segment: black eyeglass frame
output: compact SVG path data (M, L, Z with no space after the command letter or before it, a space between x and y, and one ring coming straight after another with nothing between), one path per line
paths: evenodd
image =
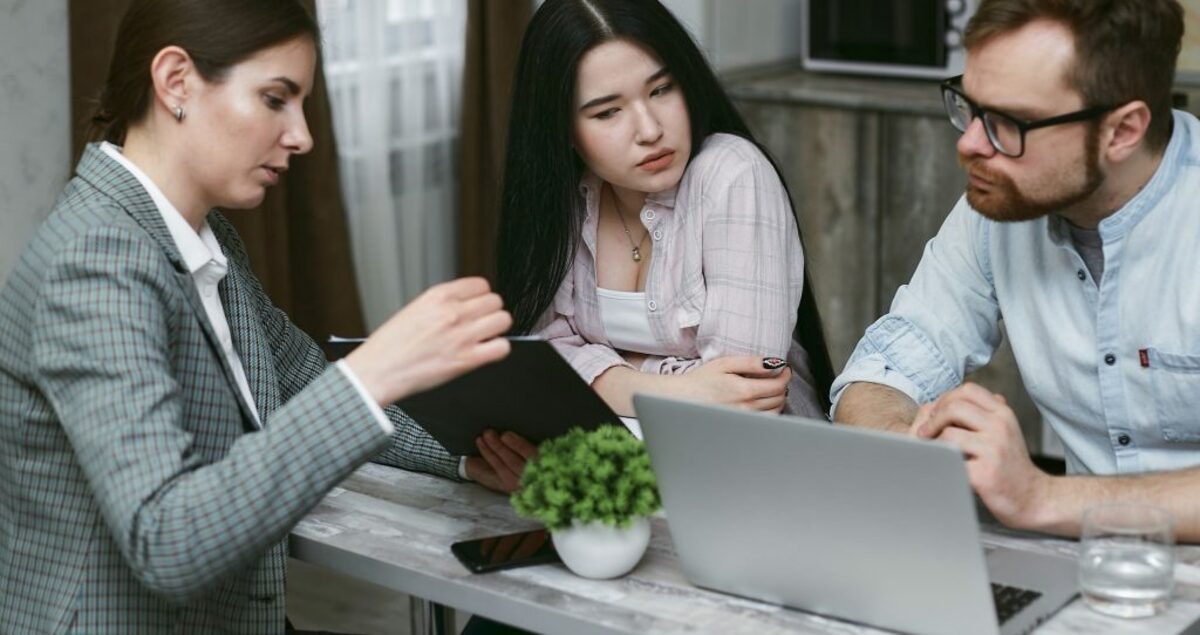
M996 111L981 107L968 97L960 88L963 76L959 75L943 81L940 85L944 107L952 125L963 134L975 118L982 119L985 132L993 148L999 153L1012 158L1020 158L1024 154L1026 145L1025 140L1027 132L1041 128L1090 120L1114 110L1117 105L1091 107L1070 113L1033 121L1029 121ZM1006 120L1015 125L1019 133L1020 148L1016 154L1005 151L997 140L993 125L989 123L990 118L998 118ZM971 118L963 128L958 128L946 93L952 93L963 100L970 108Z

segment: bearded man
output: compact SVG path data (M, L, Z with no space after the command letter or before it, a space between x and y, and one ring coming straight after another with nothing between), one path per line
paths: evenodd
M870 326L831 391L836 422L891 430L951 443L963 451L971 484L996 517L1012 527L1078 536L1082 510L1096 502L1131 498L1160 506L1174 513L1180 540L1200 541L1200 338L1200 122L1188 113L1172 110L1172 84L1183 31L1183 10L1175 0L982 0L966 32L967 60L964 74L942 84L947 114L962 134L956 149L969 178L966 193L928 244L911 282L898 290L889 313ZM1031 463L1015 416L1002 397L974 384L963 385L963 376L988 362L1000 342L1003 319L1024 384L1043 418L1065 443L1068 475L1052 477Z

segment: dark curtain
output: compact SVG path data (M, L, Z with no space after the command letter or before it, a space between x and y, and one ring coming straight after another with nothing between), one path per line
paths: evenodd
M313 93L304 106L315 147L307 155L292 157L289 170L276 187L270 189L262 205L253 210L222 210L237 228L246 245L253 268L269 296L302 329L322 343L329 334L358 335L366 332L353 269L345 210L341 190L331 110L322 69L318 63ZM70 0L69 13L74 157L78 157L85 142L93 105L106 77L118 25L130 0ZM303 0L315 16L314 0Z
M468 24L464 66L460 170L460 193L458 270L460 275L483 275L494 281L496 265L496 236L500 187L512 81L521 39L532 12L529 0L468 0Z

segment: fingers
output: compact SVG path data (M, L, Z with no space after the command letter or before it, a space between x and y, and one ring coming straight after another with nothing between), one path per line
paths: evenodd
M762 377L775 375L777 371L764 369L762 363L762 356L731 356L717 358L705 364L723 372L732 373L744 376L751 376Z
M476 277L461 278L433 286L426 293L435 295L442 294L449 299L462 300L470 299L487 293L491 290L486 278Z
M518 478L524 469L526 458L515 451L502 441L499 434L492 430L488 430L483 433L482 438L493 454L501 461L503 468ZM499 472L500 466L496 466Z
M761 412L767 412L780 413L786 403L786 392L784 393L775 395L768 397L757 399L747 403L747 408Z
M495 478L494 489L509 492L515 491L519 486L519 475L515 475L508 469L506 464L482 437L476 438L476 446L479 450L482 458L493 473Z
M538 453L537 447L518 434L507 431L500 435L500 439L503 444L527 461L536 457Z
M777 377L782 373L791 373L785 361L777 357L738 357L729 359L734 359L735 369L728 371L750 378L770 378Z
M930 418L937 401L923 404L918 408L918 412L909 428L908 436L919 438L927 438L922 433L922 428Z
M991 411L996 411L1001 409L1007 407L1006 399L977 384L969 382L943 396L953 399L964 399L972 402L981 408Z
M491 490L510 494L513 490L505 487L496 473L489 463L481 456L470 456L466 458L466 472L467 478Z
M909 433L920 438L935 438L948 424L977 431L1001 425L1011 427L1019 427L1015 414L1008 405L1004 397L976 384L968 383L944 394L933 403L924 405L920 410Z
M498 310L481 317L473 318L471 322L463 325L464 337L469 341L481 341L490 340L499 336L508 331L512 324L512 316L506 311Z
M928 419L921 427L917 434L922 438L937 438L948 426L956 426L977 432L987 429L993 425L994 412L980 407L975 402L962 399L945 402L939 400Z
M937 437L937 441L946 443L955 447L961 451L969 459L977 458L983 450L985 443L982 438L978 433L955 427L951 427L946 429Z
M494 293L485 293L477 296L458 301L457 311L459 316L462 321L467 322L501 311L503 307L503 302L500 296Z
M496 337L476 344L464 352L461 362L464 366L462 372L500 360L507 356L511 350L511 343L505 338Z
M790 369L785 368L781 371L772 371L779 373L775 376L763 378L752 378L742 377L741 382L745 397L747 401L784 396L791 377Z
M469 477L487 488L507 493L511 493L519 489L521 476L526 461L537 454L536 447L518 435L507 432L501 435L489 430L476 439L476 446L480 453L480 457L467 457L467 472Z
M521 475L527 458L511 448L500 439L500 435L491 430L487 430L477 440L477 444L484 458L495 471L506 490L514 491L519 487Z

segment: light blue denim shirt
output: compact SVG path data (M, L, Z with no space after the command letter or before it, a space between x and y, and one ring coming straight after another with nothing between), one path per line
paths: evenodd
M1099 225L1106 267L1098 287L1071 242L1064 220L1056 215L1021 223L999 223L984 218L961 199L926 248L911 282L898 290L889 313L869 327L831 391L834 406L849 382L873 382L895 388L922 404L961 384L965 374L987 364L998 345L1003 318L1023 382L1044 419L1063 440L1070 473L1121 474L1189 467L1200 464L1200 120L1176 110L1172 137L1156 174L1134 198Z

